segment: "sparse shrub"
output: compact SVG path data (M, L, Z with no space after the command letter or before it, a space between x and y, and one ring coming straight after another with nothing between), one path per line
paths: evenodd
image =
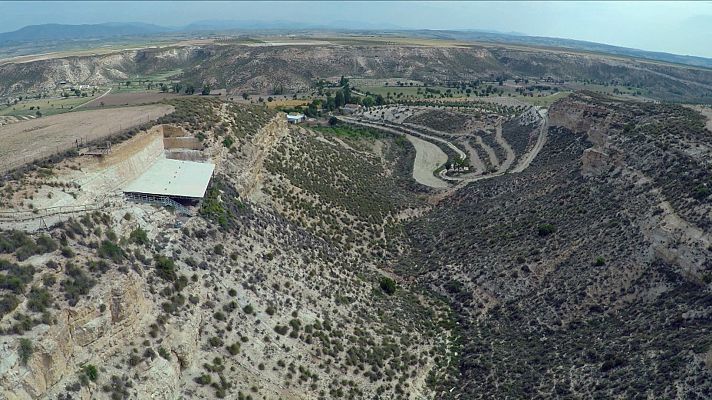
M169 351L162 346L158 348L158 354L163 358L167 360L170 360L171 358Z
M91 278L80 268L69 262L66 267L66 273L69 278L61 282L61 286L65 294L65 297L71 306L75 306L79 299L79 296L88 294L90 289L96 284L96 281Z
M712 191L707 185L701 184L694 188L692 195L695 199L700 200L700 201L708 197Z
M594 263L595 266L604 266L605 264L606 263L604 258L600 256L598 257L597 257Z
M201 385L208 385L210 384L212 380L210 375L208 374L202 374L202 375L196 378L195 377L195 382Z
M88 365L83 366L82 371L87 378L91 381L96 381L98 377L98 371L97 367L91 364L86 364Z
M109 259L119 264L125 258L124 252L118 245L111 241L103 240L98 250L98 255L102 258Z
M42 280L43 284L45 287L49 287L53 286L56 282L57 281L55 276L49 273L45 273L44 275L43 273ZM49 263L48 262L47 266L53 269L55 269L55 267L50 267Z
M556 231L556 228L551 224L546 223L548 224L542 224L538 226L537 231L538 235L542 237L548 236Z
M36 243L39 249L38 249L40 254L43 254L55 251L58 247L57 243L49 236L44 233L37 238Z
M392 279L388 277L384 276L380 278L379 284L382 291L387 294L390 295L394 294L396 290L396 282Z
M149 245L149 240L146 231L141 228L137 228L131 232L129 237L130 241L138 245L147 246Z
M0 271L4 271L5 273L0 274L0 289L4 289L9 290L15 293L20 293L24 292L26 284L32 281L35 270L31 265L26 266L22 266L15 264L3 259L0 259Z
M33 348L32 341L27 338L21 338L19 342L18 356L22 364L26 365L33 353Z
M46 308L52 304L52 298L48 290L44 288L33 287L29 293L27 299L27 307L31 310L37 312L44 312Z
M234 139L230 136L226 136L224 140L222 142L223 146L227 148L231 148L232 147L234 143Z
M64 247L62 247L61 252L62 256L63 256L66 258L72 258L75 256L75 252L70 248L66 246Z
M238 343L233 343L233 344L227 347L228 352L233 356L238 354L240 350L240 344Z
M161 255L155 256L155 262L156 274L161 278L168 281L174 281L177 277L175 269L175 264L173 260L167 257Z
M222 244L218 244L214 246L213 251L216 255L222 255L224 251L224 247Z
M13 311L19 304L19 300L15 295L11 294L5 294L0 297L0 318L9 313Z

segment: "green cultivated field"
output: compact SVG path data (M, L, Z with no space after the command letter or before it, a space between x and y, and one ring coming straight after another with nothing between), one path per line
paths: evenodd
M66 98L48 98L23 100L13 105L8 106L5 104L0 105L0 115L11 116L21 116L36 115L37 110L44 116L63 113L71 111L76 107L89 101L101 95L106 92L107 88L100 88L95 91L95 96L91 96L91 91L87 97L79 97L72 95Z

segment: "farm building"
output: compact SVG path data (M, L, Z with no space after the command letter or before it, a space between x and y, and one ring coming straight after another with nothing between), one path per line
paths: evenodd
M292 123L295 124L303 122L306 118L304 114L289 114L288 113L287 118L288 123Z
M123 188L123 192L130 198L141 200L156 200L169 199L181 204L188 205L198 203L204 196L213 174L215 164L169 159L158 159L143 173Z
M343 106L343 113L346 114L352 114L362 109L362 106L357 104L348 103Z

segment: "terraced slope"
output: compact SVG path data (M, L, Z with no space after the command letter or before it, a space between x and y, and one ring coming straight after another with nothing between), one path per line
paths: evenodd
M400 270L447 297L460 317L464 346L460 366L461 379L452 396L463 399L488 398L707 398L712 391L711 340L712 266L709 261L711 192L705 189L712 178L708 169L712 138L700 115L678 106L623 102L588 94L580 94L555 104L549 111L550 124L542 150L520 174L507 174L464 186L451 199L408 226L413 251Z
M431 161L423 165L417 164L414 168L420 176L417 180L422 184L438 189L446 188L442 181L465 183L490 178L510 172L520 172L525 169L541 149L545 141L546 121L546 110L527 112L521 117L510 118L505 127L501 126L503 117L491 116L484 117L465 114L456 111L428 110L400 106L383 108L359 114L355 117L343 117L342 120L352 124L365 126L411 137L417 137L422 147L425 141L440 147L447 157L440 165L433 166ZM477 126L486 126L489 120L493 121L489 132L480 129L474 133L467 131ZM508 142L507 137L517 141L518 154ZM468 169L462 172L453 167L458 163L464 163ZM532 113L540 118L533 123L530 122ZM436 174L440 180L433 180L431 174ZM423 161L423 157L415 159ZM427 153L423 147L422 153Z

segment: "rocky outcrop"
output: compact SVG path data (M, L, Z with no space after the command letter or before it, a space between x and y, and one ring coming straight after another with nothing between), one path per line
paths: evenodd
M220 163L216 162L218 169L224 170L225 175L232 177L241 196L255 200L258 196L260 181L263 175L263 170L264 160L272 149L280 140L284 136L288 134L289 130L284 114L279 114L257 132L243 148L243 154L238 157L233 156L224 148L218 149L219 153L212 156L224 159L230 157L234 158L228 163Z
M42 397L65 377L72 375L84 364L104 359L125 345L125 341L132 338L148 310L148 304L144 296L144 281L138 276L134 274L117 279L103 279L101 290L96 290L98 297L85 299L77 307L61 309L56 315L56 324L32 332L33 353L26 365L22 365L17 354L18 338L5 344L0 350L0 385L2 389L0 397L10 399L34 399Z
M600 175L609 169L610 165L609 161L610 159L609 155L602 151L593 148L589 148L584 150L583 154L581 158L582 162L582 175L587 176Z
M116 81L125 80L137 74L148 74L160 70L173 69L199 56L199 50L195 47L190 46L181 48L129 50L110 54L61 58L51 58L19 63L7 63L0 66L0 95L18 92L50 90L57 88L59 82L64 81L72 84L97 85L105 85Z

